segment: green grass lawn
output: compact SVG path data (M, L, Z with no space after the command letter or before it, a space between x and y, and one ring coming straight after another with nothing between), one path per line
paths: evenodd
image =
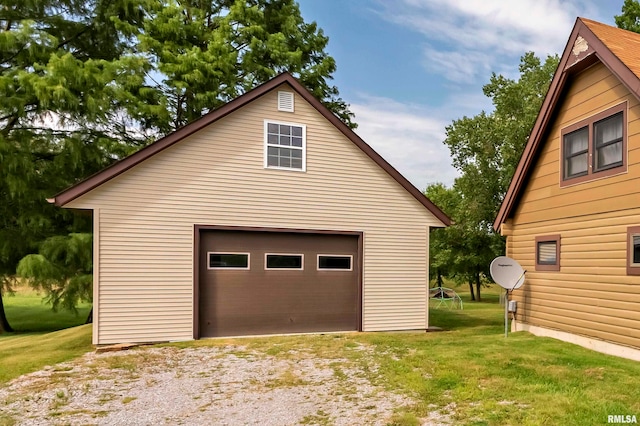
M537 337L525 332L511 333L505 339L503 309L499 304L500 291L497 287L483 292L483 303L469 302L468 294L463 293L464 311L455 311L430 309L430 324L442 327L449 331L424 335L371 335L366 339L378 347L390 346L399 360L387 358L383 363L384 377L395 387L419 394L423 402L410 414L421 418L430 403L445 404L455 402L455 424L490 425L582 425L607 424L607 415L624 414L640 416L640 363L602 354L553 339ZM426 373L431 379L423 380Z
M92 350L91 337L92 325L88 324L48 333L37 333L5 335L0 335L0 385L1 385L18 376L39 370L48 365L52 365L70 360Z
M42 303L42 296L29 287L23 286L16 289L15 295L2 295L7 318L15 333L0 334L0 385L20 375L39 370L43 367L72 359L92 350L91 339L91 325L83 325L90 310L90 304L82 304L78 310L78 314L62 310L53 313L50 306Z
M396 425L415 425L436 409L449 414L452 425L583 425L606 424L608 415L640 415L640 363L601 354L570 344L521 332L504 337L503 311L499 303L499 288L483 289L483 302L470 302L467 293L459 287L464 303L464 310L430 309L430 324L444 328L443 332L357 333L229 339L210 339L172 344L181 347L214 346L232 343L279 357L291 357L302 352L331 359L345 359L358 363L366 373L368 379L391 390L412 395L418 402L407 408L399 409L394 419ZM18 375L78 356L92 349L90 326L81 326L46 334L33 334L0 336L0 385ZM355 350L363 345L371 350ZM336 374L345 374L336 366Z

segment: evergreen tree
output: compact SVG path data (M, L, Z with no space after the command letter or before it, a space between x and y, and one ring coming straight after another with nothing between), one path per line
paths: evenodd
M131 48L129 59L145 70L145 75L138 74L132 79L122 103L136 120L140 121L145 129L151 129L163 135L192 121L285 71L292 74L331 110L350 126L355 127L351 120L353 116L345 102L339 97L337 88L326 83L336 69L335 60L325 52L328 39L315 22L309 23L304 22L297 4L292 0L208 0L150 0L147 7L148 17L141 27L134 27L126 22L118 21L123 31L134 34L137 42Z
M55 312L60 307L77 313L77 304L84 301L89 303L92 299L92 235L87 233L73 233L66 236L54 236L43 241L38 254L31 254L26 256L18 263L17 274L32 286L45 292L45 302L50 304Z
M15 273L16 264L23 256L36 249L39 242L50 236L88 227L87 220L48 205L46 199L79 178L92 173L108 164L119 152L117 146L128 138L110 123L116 122L111 101L114 97L116 75L120 66L117 61L125 47L110 17L115 15L134 24L139 16L125 1L40 0L36 1L8 0L0 8L0 276L0 294L7 289L7 277ZM8 326L5 319L0 330Z

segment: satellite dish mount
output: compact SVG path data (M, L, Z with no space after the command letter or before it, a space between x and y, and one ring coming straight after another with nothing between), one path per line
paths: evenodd
M509 293L522 286L525 280L525 275L526 271L514 259L504 256L499 256L492 261L490 267L490 272L493 279L500 286L505 289L505 337L508 337L508 323L509 301Z

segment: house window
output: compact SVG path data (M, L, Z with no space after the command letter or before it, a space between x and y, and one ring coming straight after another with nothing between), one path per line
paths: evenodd
M636 226L634 227L629 227L627 230L627 242L628 240L627 249L627 275L640 275L640 226Z
M304 171L306 166L306 126L298 124L286 123L270 121L265 121L265 168L272 168Z
M535 266L536 271L560 271L560 235L549 235L545 236L536 237L535 242L535 257L536 261Z
M627 103L625 102L592 117L570 126L561 131L562 139L562 173L561 186L565 186L615 174L627 171L626 156L626 115Z
M296 270L303 270L303 254L271 254L267 253L265 256L265 269Z
M569 134L565 135L564 139L565 165L565 177L569 178L586 175L588 172L588 129L585 127Z
M600 121L594 124L595 140L594 170L598 171L620 166L623 162L623 114L620 112L609 118Z
M352 270L352 255L330 255L318 254L318 262L317 269L320 270L338 271L339 270L348 271Z
M231 253L209 252L208 255L208 269L240 269L249 270L249 253Z

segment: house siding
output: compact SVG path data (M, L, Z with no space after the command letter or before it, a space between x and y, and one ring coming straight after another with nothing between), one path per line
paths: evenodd
M574 78L557 110L556 119L552 122L537 161L513 216L507 223L507 255L519 261L527 272L527 283L519 290L514 292L514 297L519 303L516 319L520 322L587 336L629 346L640 347L640 277L627 276L627 227L640 225L640 108L637 100L603 64L596 64ZM624 101L628 102L627 123L628 170L622 174L560 188L561 174L560 130ZM560 271L535 271L535 236L561 234Z
M99 209L96 259L100 266L96 281L100 316L94 335L95 343L180 340L193 338L193 264L194 224L363 232L363 329L367 331L381 330L424 329L428 324L428 231L430 226L442 226L441 222L400 185L296 93L295 113L277 112L277 90L273 90L70 203L67 207ZM264 169L264 119L303 124L307 126L306 172Z

